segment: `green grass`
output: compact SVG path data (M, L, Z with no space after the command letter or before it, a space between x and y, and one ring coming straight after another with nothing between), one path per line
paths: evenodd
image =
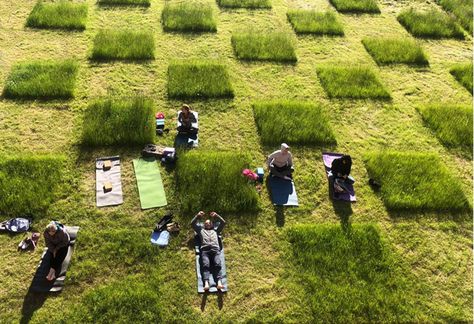
M441 142L450 147L461 147L472 150L473 144L473 111L472 106L438 104L436 105L429 105L418 107L418 110L428 127L432 129Z
M342 25L335 13L331 12L318 12L315 10L307 10L299 9L297 10L291 10L287 12L287 17L294 29L296 33L303 34L329 35L334 36L343 36L344 34Z
M452 175L441 161L438 155L431 153L399 152L383 152L379 153L370 153L365 156L365 161L369 176L381 184L381 196L387 208L391 210L408 211L460 211L468 209L468 203L461 187L459 180Z
M214 32L217 30L216 23L211 5L210 4L192 3L177 3L175 4L166 4L162 12L162 19L163 29L167 31L194 32Z
M288 239L291 244L286 259L288 263L286 268L291 274L304 297L304 302L309 304L310 314L313 322L330 323L393 322L405 322L413 320L411 309L417 302L417 296L409 292L408 279L403 274L399 266L400 262L380 233L377 227L371 224L361 224L353 225L345 232L340 225L332 224L319 224L317 225L298 225L291 227L287 230Z
M231 40L233 47L237 57L242 60L257 60L283 62L296 62L297 59L292 39L289 34L282 32L271 32L267 33L251 32L245 32L241 33L233 33Z
M335 144L336 140L326 111L318 104L298 102L296 101L276 101L272 102L261 102L253 104L253 110L256 124L262 143L267 144L278 144L283 142L295 144Z
M129 145L152 143L155 135L154 114L153 101L142 97L130 98L132 99L121 100L107 99L99 100L91 104L84 113L82 139L82 144L90 146Z
M94 38L93 47L91 58L95 60L149 60L154 59L155 45L153 35L151 32L143 31L121 30L100 30Z
M331 98L344 98L361 99L365 98L382 99L390 99L390 94L386 88L385 88L371 69L363 66L348 67L330 66L322 66L317 68L317 73L321 83L327 94Z
M408 32L417 37L426 38L432 38L436 39L443 38L449 38L464 39L464 33L460 26L450 17L445 13L435 9L432 9L426 12L419 12L412 8L410 8L400 13L397 17L398 21L405 27Z
M219 6L225 8L237 8L258 9L270 9L271 7L271 1L269 0L217 0Z
M362 41L363 45L378 65L393 64L401 63L405 64L422 65L428 65L428 60L422 48L414 40L398 38L364 38Z
M472 35L473 31L473 2L466 0L436 0L445 10L454 14L462 26Z
M330 0L331 4L340 12L349 13L380 13L380 9L379 9L375 0Z
M458 64L452 67L450 71L450 72L456 79L459 82L472 94L473 92L473 65L472 63L468 63L466 64Z
M39 1L34 7L27 19L26 26L34 28L43 28L77 30L84 30L86 26L86 23L88 8L87 4L80 4L62 1L57 3L46 3Z
M142 6L149 7L152 1L148 0L98 0L98 4L101 5L111 5L134 6Z
M45 214L49 207L61 194L59 189L64 187L64 181L63 172L65 165L65 158L57 155L23 154L15 156L0 156L0 214L11 217L23 217L28 216L41 218Z
M234 95L234 91L230 81L229 75L226 66L215 61L197 60L185 60L181 61L176 61L170 64L168 68L168 96L172 98L232 98Z
M65 61L38 61L21 63L13 66L11 72L6 81L3 94L7 98L40 99L68 99L73 97L77 73L78 73L79 65L71 60Z
M220 212L235 212L254 211L258 209L258 196L254 186L248 183L246 178L241 175L242 170L246 168L253 169L250 163L251 160L249 155L237 151L227 152L213 152L191 151L179 157L177 164L177 187L179 194L179 202L183 211L194 212L201 210L209 211L214 210Z

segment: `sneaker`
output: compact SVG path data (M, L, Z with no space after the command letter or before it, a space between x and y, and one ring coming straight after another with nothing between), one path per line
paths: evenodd
M208 281L205 281L204 287L204 291L209 291L210 288L209 283Z

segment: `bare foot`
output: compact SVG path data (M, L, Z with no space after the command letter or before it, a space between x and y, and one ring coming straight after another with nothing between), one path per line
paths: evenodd
M204 291L209 291L210 288L209 283L208 281L205 281L204 287Z
M217 284L217 289L219 290L223 290L224 288L224 286L220 280L219 280Z
M51 268L46 278L49 281L53 280L55 276L55 270L52 268Z

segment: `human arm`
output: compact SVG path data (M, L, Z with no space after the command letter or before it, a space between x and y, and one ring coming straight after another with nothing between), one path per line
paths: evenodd
M293 166L292 154L290 153L288 153L289 157L288 158L288 166L291 167Z
M217 233L220 234L224 228L226 224L226 222L220 215L215 212L211 212L211 217L214 217L218 219L219 221L219 225L217 229L216 230Z
M49 252L54 254L55 253L55 249L56 247L53 243L49 234L47 230L45 231L44 231L43 235L45 239L45 244Z
M204 214L204 212L203 211L199 211L194 217L191 222L191 227L198 233L200 229L200 227L197 223L199 218L203 216Z
M273 162L274 159L276 154L279 152L277 151L278 152L274 152L269 155L268 154L267 160L267 164L269 168Z

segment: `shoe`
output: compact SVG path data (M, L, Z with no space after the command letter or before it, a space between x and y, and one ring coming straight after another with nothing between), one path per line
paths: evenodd
M179 232L180 231L180 227L178 223L174 222L167 224L167 231L171 233Z
M210 288L209 283L208 281L205 281L204 287L204 291L209 291Z

